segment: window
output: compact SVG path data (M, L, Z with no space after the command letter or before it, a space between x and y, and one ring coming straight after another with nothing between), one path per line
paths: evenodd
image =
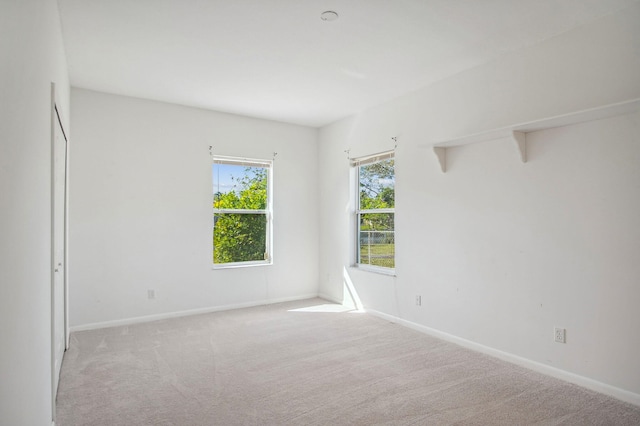
M255 265L272 263L271 250L271 180L272 162L265 160L253 160L224 157L214 157L212 169L213 179L213 263L215 267Z
M388 152L364 158L353 160L352 164L355 168L357 177L357 198L356 215L357 241L356 264L362 267L395 269L395 233L394 229L395 209L395 186L394 153Z

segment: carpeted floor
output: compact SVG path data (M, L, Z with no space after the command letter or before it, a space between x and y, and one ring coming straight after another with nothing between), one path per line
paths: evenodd
M608 397L448 343L366 314L341 312L339 306L316 299L74 333L64 360L57 402L57 426L84 425L394 425L640 425L640 408ZM325 304L313 310L304 308Z

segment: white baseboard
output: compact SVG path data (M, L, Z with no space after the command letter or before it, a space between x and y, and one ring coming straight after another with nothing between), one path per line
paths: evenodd
M489 355L549 376L575 384L580 386L618 399L640 407L640 394L632 392L619 388L585 377L512 354L505 352L471 341L422 325L374 310L367 309L366 312L378 317L389 321L412 329L459 345L466 348Z
M71 332L91 330L140 323L149 322L159 320L186 316L209 313L229 310L260 306L278 303L322 297L316 293L291 297L272 299L267 299L249 302L196 309L172 312L123 319L92 323L70 327Z

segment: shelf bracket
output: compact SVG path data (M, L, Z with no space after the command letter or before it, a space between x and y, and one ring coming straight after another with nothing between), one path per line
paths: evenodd
M523 163L527 163L526 152L526 133L518 131L512 131L512 138L516 145L518 149Z
M433 150L439 162L441 169L443 173L446 173L446 147L435 147L434 145Z

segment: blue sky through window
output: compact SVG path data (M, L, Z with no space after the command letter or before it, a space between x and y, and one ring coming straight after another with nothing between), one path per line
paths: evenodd
M221 163L223 164L213 163L212 168L213 194L220 192L221 193L238 192L243 189L238 185L237 181L245 176L254 176L254 170L262 169L259 167L253 167L245 165L227 164Z
M232 179L232 176L237 178L243 174L244 170L244 166L240 166L227 164L214 164L212 166L213 194L218 192L223 193L227 193L234 190L234 183Z

